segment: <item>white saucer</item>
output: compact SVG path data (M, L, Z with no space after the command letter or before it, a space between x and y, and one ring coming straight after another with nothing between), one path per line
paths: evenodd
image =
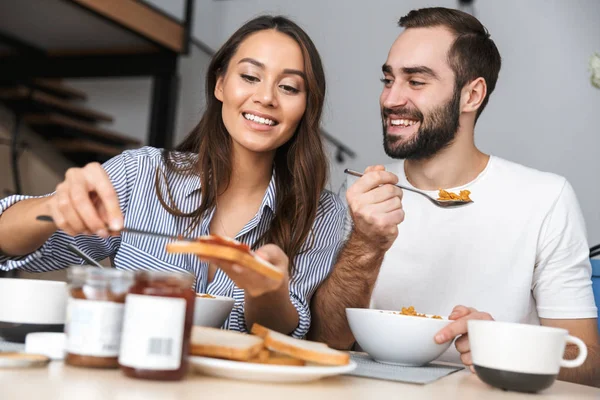
M305 382L314 381L328 376L332 376L347 373L355 369L357 365L354 361L350 360L349 365L339 366L319 366L315 365L299 366L288 366L263 364L235 361L197 356L190 356L189 359L190 364L194 371L207 375L218 377L251 381L272 382Z

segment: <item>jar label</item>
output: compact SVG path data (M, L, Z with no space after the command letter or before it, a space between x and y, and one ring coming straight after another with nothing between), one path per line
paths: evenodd
M122 339L119 360L119 364L127 367L151 370L178 370L181 364L186 306L186 299L132 294L128 294L126 298Z
M67 336L67 343L66 348L69 353L78 355L102 357L118 357L124 309L123 304L107 301L100 301L76 299L70 298L68 302L65 331Z

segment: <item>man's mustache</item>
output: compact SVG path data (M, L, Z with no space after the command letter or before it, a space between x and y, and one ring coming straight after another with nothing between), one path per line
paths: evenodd
M382 115L385 119L391 115L402 118L411 119L422 121L423 119L423 114L419 111L415 109L411 109L407 107L389 108L384 107L382 110Z

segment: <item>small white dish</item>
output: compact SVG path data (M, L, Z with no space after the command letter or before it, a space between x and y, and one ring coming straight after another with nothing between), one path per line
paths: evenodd
M229 316L231 312L235 302L234 298L228 297L202 294L198 293L196 295L194 312L193 325L206 327L221 328L222 326Z
M4 353L0 353L0 368L20 368L39 367L46 366L50 362L50 358L44 355L36 354L31 354L16 352L8 352Z
M66 341L66 337L65 333L53 332L35 332L27 334L25 341L25 353L36 354L41 354L46 356L53 360L63 360L65 355Z
M196 356L190 356L189 361L194 371L207 375L224 378L251 381L284 383L282 382L306 382L318 380L326 377L344 374L350 372L356 368L357 364L351 360L349 364L344 366L327 366L319 365L293 366L271 365L236 361Z

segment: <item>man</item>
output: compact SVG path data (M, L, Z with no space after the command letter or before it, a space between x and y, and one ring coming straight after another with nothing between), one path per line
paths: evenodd
M417 312L445 315L455 321L434 336L438 344L457 339L443 359L460 361L473 370L467 331L467 319L492 319L565 328L588 344L589 356L581 368L561 371L560 379L600 386L597 316L591 285L591 274L584 222L573 189L563 177L531 169L481 152L474 144L474 126L495 87L501 63L499 52L484 26L475 18L460 11L441 8L413 10L398 22L404 29L392 46L383 68L383 90L380 98L385 150L390 157L402 160L385 168L381 166L370 167L346 192L353 223L353 229L332 273L315 294L312 305L313 325L309 338L326 342L335 348L350 349L355 342L345 317L345 307L357 307L396 310L413 305ZM401 192L395 183L417 188L435 197L441 187L454 193L468 189L474 203L457 209L438 208L419 195ZM506 129L515 129L507 115ZM567 347L567 358L578 350Z

